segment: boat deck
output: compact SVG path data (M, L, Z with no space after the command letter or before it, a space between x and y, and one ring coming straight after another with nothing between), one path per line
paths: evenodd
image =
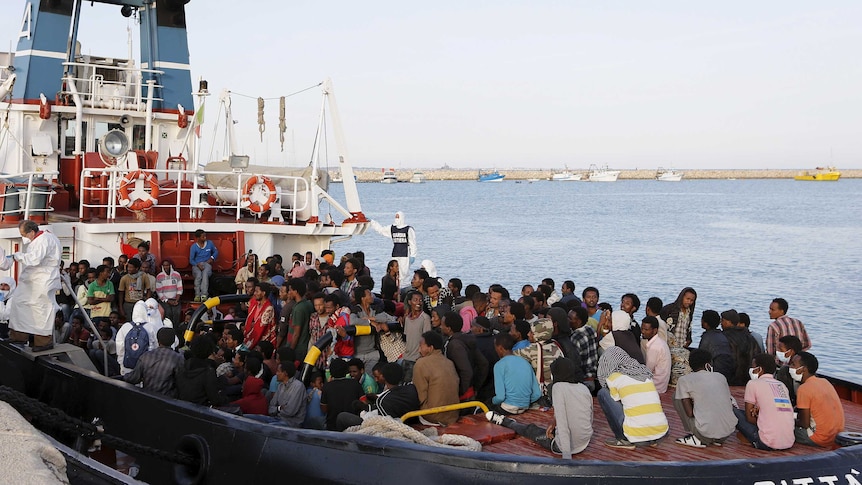
M739 441L735 434L730 436L721 447L711 446L704 448L697 448L679 445L673 441L686 434L673 405L674 388L661 395L662 405L670 426L669 434L656 448L640 447L635 450L623 450L607 447L604 442L614 437L598 402L594 398L593 437L587 449L572 458L576 460L624 461L633 462L664 462L747 459L760 459L774 457L806 456L825 450L801 445L794 445L791 449L783 451L762 451ZM514 438L491 444L483 445L483 451L497 453L524 456L559 457L527 439L519 436ZM845 431L862 431L862 404L857 404L848 400L842 400L845 414ZM553 409L546 411L532 410L514 417L518 422L535 424L545 429L554 420ZM741 406L743 402L744 387L731 387L732 394Z

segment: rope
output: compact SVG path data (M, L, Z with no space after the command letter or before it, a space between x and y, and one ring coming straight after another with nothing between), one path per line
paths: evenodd
M261 97L257 97L258 115L258 120L261 143L263 140L263 136L265 129L265 123L264 112L265 100Z
M433 439L394 418L379 416L364 418L363 424L349 428L345 432L414 442L418 444L435 447L463 449L470 451L481 451L482 447L479 442L467 436L451 434L444 434Z
M279 123L279 136L281 147L281 151L284 152L284 146L286 127L285 109L286 99L283 95L279 101L280 108Z
M38 422L50 428L59 430L75 436L81 436L93 440L100 440L104 444L134 456L143 454L153 456L161 460L193 467L198 466L198 460L191 456L177 452L167 452L110 435L104 433L102 425L87 422L70 416L58 409L49 406L35 399L29 397L7 386L0 386L0 400L6 401L20 413L32 416L33 420Z

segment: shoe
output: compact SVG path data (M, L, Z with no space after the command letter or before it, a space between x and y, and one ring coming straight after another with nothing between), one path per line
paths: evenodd
M201 296L196 296L193 301L195 302L199 302L204 301Z
M21 347L26 346L28 343L28 341L9 340L8 342L9 344Z
M605 445L609 447L618 449L635 450L636 446L627 440L625 439L613 439L605 441Z
M697 437L692 434L689 434L685 436L677 439L675 443L682 445L698 448L707 448Z
M718 447L722 447L723 445L723 443L718 441L715 441L711 444L714 446Z
M53 343L49 343L49 344L41 346L32 347L31 350L33 352L41 352L53 349L54 348L54 344Z
M498 413L496 413L492 411L488 411L485 415L487 420L492 423L499 425L502 425L504 417L506 416L504 416Z

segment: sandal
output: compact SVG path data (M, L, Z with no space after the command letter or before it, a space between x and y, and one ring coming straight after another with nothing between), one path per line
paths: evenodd
M675 439L675 443L682 445L698 448L707 448L697 437L692 434L689 434L685 436L676 440Z

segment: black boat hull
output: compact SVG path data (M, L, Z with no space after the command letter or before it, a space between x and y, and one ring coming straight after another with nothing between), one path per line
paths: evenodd
M436 483L506 484L538 479L541 484L576 483L690 483L706 484L855 483L862 482L858 470L862 461L862 444L829 452L815 452L811 456L757 460L645 463L637 462L567 461L550 458L525 457L445 449L430 449L423 446L380 438L321 431L275 427L207 408L146 393L137 388L49 357L30 358L25 350L0 342L0 372L4 379L23 380L28 395L86 421L98 416L104 423L106 433L160 450L175 451L180 442L199 443L208 459L203 470L188 470L149 456L136 456L140 471L138 479L151 483L195 483L194 477L200 471L200 483L214 484L263 483L288 480L295 483L344 483L373 484L408 481L413 485Z

